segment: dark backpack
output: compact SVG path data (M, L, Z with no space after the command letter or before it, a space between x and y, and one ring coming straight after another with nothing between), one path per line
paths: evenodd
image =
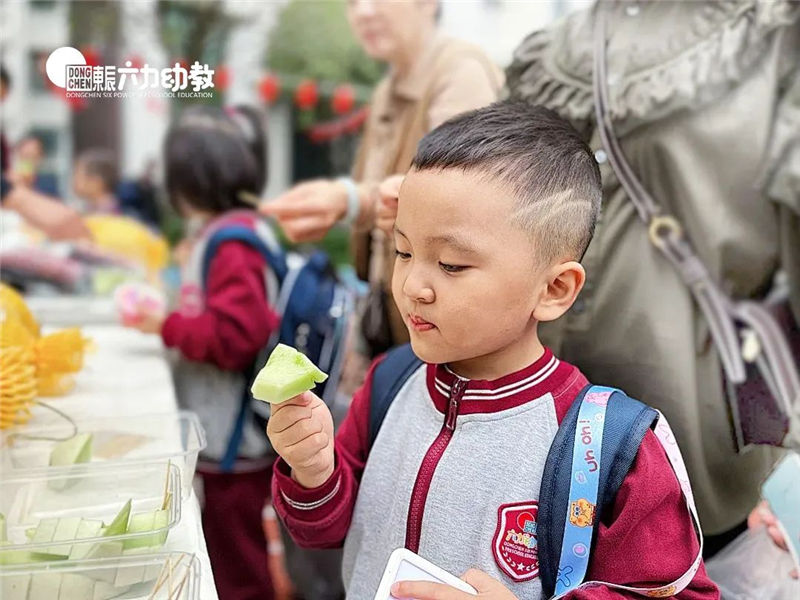
M569 581L570 573L559 573L565 527L570 503L570 487L573 471L573 450L579 412L585 396L594 386L589 385L582 390L561 422L547 456L539 496L538 529L538 551L540 574L544 598L551 598L554 594L559 577L566 578L561 584L573 588L582 581ZM598 517L594 521L591 539L594 543L602 515L612 508L616 493L631 467L647 430L653 426L658 417L658 412L615 389L607 406L603 430L597 499ZM375 369L372 383L369 428L369 448L374 443L386 414L393 400L411 375L421 366L422 361L413 354L410 344L391 349Z
M220 468L229 471L236 459L248 410L252 411L261 425L265 425L270 409L265 403L253 400L250 393L250 382L278 342L294 347L304 354L322 370L328 374L328 379L315 387L314 392L330 406L334 400L340 378L344 354L344 339L354 303L353 295L338 279L326 253L317 251L306 257L294 254L289 255L269 248L254 230L243 225L232 224L222 226L210 236L204 252L202 266L202 280L204 289L210 264L220 245L229 241L244 242L259 251L278 280L279 292L276 309L281 318L280 325L247 373L247 381L242 400L242 405Z

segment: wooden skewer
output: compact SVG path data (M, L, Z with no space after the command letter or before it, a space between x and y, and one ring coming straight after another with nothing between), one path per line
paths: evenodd
M256 195L250 192L246 191L239 191L237 195L238 199L242 202L254 208L258 208L263 200Z

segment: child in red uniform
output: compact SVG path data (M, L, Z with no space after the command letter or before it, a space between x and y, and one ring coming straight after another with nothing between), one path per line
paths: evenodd
M219 595L222 600L262 600L272 598L273 593L267 566L266 543L261 525L261 512L269 493L268 483L273 459L263 434L248 413L233 469L224 473L219 464L226 452L248 380L247 373L280 320L272 307L278 284L258 250L241 241L221 242L210 262L204 280L203 257L210 234L227 225L240 225L254 230L265 244L277 249L277 241L265 224L240 199L241 192L260 193L264 180L263 167L252 153L237 124L221 113L191 110L170 130L165 144L166 184L171 201L187 222L193 245L184 269L178 309L167 315L147 314L135 325L139 330L160 334L166 346L174 350L173 372L179 405L197 413L206 431L208 444L197 467L203 490L203 526Z
M406 321L413 351L423 362L398 390L373 441L370 433L371 389L378 358L334 439L329 411L310 391L273 408L267 431L280 458L273 470L274 507L298 544L320 548L344 545L343 575L349 598L365 600L373 598L390 553L403 546L469 582L484 600L538 600L543 597L537 540L552 533L537 528L543 468L559 425L588 382L578 369L558 359L538 340L537 323L557 319L571 307L586 280L580 260L592 236L601 201L600 173L590 150L570 125L548 110L515 102L503 102L453 118L424 137L401 189L394 232L397 254L391 290ZM710 600L720 597L699 559L700 544L681 485L655 432L648 429L615 498L600 515L585 579L596 584L567 592L569 600L637 597L631 586L643 595ZM422 600L468 600L474 597L442 584L403 581L392 588L394 597ZM574 503L570 521L580 528L595 524L595 505L583 498ZM586 545L570 543L565 550L585 557Z

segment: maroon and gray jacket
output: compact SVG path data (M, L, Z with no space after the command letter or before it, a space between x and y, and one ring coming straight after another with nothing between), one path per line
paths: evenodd
M588 380L576 368L559 360L548 350L531 366L493 381L461 379L443 365L423 364L402 387L387 413L375 443L369 448L369 410L373 365L338 432L335 443L336 468L330 479L316 489L305 489L291 479L290 468L281 458L275 465L272 498L277 512L298 545L311 548L344 547L343 576L349 599L372 600L391 551L403 545L457 576L474 567L502 581L520 600L538 600L542 597L536 546L536 522L539 490L546 457L559 423ZM670 582L682 575L695 559L699 544L680 486L661 446L653 433L647 432L631 469L619 490L612 510L600 522L587 579L631 585L654 585ZM678 597L687 600L719 598L702 565L693 581ZM568 598L625 598L627 594L604 586L573 591Z

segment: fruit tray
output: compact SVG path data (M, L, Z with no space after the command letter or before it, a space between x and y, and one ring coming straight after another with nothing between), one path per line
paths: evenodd
M184 499L189 498L198 455L206 446L205 434L196 415L190 412L165 413L125 417L83 418L76 421L75 427L67 421L37 427L29 425L17 430L9 430L0 435L0 447L2 451L2 471L5 477L27 475L43 470L50 471L67 468L75 462L87 462L98 469L104 465L114 468L123 463L160 462L170 461L180 468Z
M0 566L38 562L68 562L85 559L114 558L145 553L161 552L172 528L180 521L181 511L180 471L176 465L164 462L120 466L116 469L96 469L90 464L75 465L70 469L0 479Z
M179 552L122 557L0 567L0 597L4 600L108 600L112 599L161 600L200 600L200 561L193 555Z

